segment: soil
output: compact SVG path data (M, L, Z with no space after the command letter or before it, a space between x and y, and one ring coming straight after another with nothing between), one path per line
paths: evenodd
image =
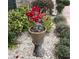
M45 30L44 26L42 29L36 30L33 26L30 30L33 32L41 32Z

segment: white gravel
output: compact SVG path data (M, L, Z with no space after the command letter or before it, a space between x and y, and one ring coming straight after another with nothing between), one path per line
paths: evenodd
M54 33L54 28L52 28L52 30L49 34L45 34L47 35L45 36L43 44L39 47L38 54L43 56L44 57L39 57L33 56L34 46L33 42L32 44L32 40L30 36L30 34L29 36L27 32L23 33L22 34L17 40L21 43L19 44L18 44L16 48L11 50L10 48L8 51L8 56L9 54L8 58L11 59L55 59L54 53L55 51L54 52L55 46L55 45L58 41L58 40L54 34L53 31ZM19 58L16 58L17 57Z

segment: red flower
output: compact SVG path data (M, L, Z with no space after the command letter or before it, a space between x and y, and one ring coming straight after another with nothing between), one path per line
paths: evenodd
M33 16L31 19L36 22L38 22L39 17L37 16Z
M40 7L38 6L33 6L32 9L32 11L35 11L40 12Z
M31 17L35 14L33 13L35 12L31 11L25 14L29 17Z
M31 20L37 22L41 23L42 20L40 22L37 20L41 19L43 18L42 17L46 15L46 13L42 13L41 15L40 8L39 6L33 6L31 11L27 13L26 12L26 16L30 17Z

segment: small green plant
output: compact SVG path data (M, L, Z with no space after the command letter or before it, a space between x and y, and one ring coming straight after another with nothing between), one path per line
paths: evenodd
M59 14L60 13L61 13L64 8L64 6L61 2L59 5L58 3L56 8Z
M70 29L67 25L61 24L62 25L57 25L55 31L57 36L61 38L65 38L64 37L69 39L70 37Z
M70 57L70 39L64 38L60 38L60 42L56 45L56 51L55 49L56 55L57 55L59 59L69 59Z
M56 28L56 32L55 32L57 36L58 36L60 40L58 44L56 46L56 51L55 49L56 55L57 55L59 59L69 59L70 57L70 29L67 25L61 24L59 25L57 25Z
M70 39L64 38L60 38L60 44L63 45L70 47Z
M57 8L58 13L61 13L64 7L70 5L70 1L68 0L56 0L57 5L56 9Z
M61 3L66 6L70 5L70 0L56 0L56 3L59 4Z
M64 23L66 23L66 18L61 14L57 15L56 16L54 19L54 23L57 25L58 23L58 25L62 23L66 24Z
M59 44L56 48L57 50L56 49L56 54L57 54L59 58L68 57L70 57L70 48L68 46L62 45Z
M52 17L47 15L46 18L45 16L43 22L45 23L43 23L45 28L47 29L47 32L50 32L51 29L54 24L52 19L50 18Z
M16 9L10 10L9 9L8 16L8 28L9 26L8 31L8 43L9 47L16 45L16 41L15 37L17 37L20 33L28 30L29 26L28 18L25 16L25 12L29 11L28 10L28 7L26 6L22 6Z
M60 40L58 44L57 43L56 47L55 53L56 51L56 57L57 55L59 59L70 59L70 28L66 25L64 24L66 24L66 20L61 14L64 7L69 5L70 4L69 0L56 0L57 5L56 9L57 7L58 15L54 18L54 22L56 25L55 34L56 34L58 38L59 36L59 40Z

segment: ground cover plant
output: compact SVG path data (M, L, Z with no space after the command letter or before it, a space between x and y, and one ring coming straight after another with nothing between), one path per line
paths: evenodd
M61 25L57 25L55 31L56 36L58 37L60 41L58 42L60 43L56 44L56 51L55 49L56 54L59 59L70 59L70 29L67 25L63 24L59 24Z
M56 53L59 59L66 59L64 58L69 59L70 57L70 36L69 38L70 34L69 29L67 28L61 28L64 30L60 30L58 31L59 33L58 37L60 38L60 42L56 45Z

